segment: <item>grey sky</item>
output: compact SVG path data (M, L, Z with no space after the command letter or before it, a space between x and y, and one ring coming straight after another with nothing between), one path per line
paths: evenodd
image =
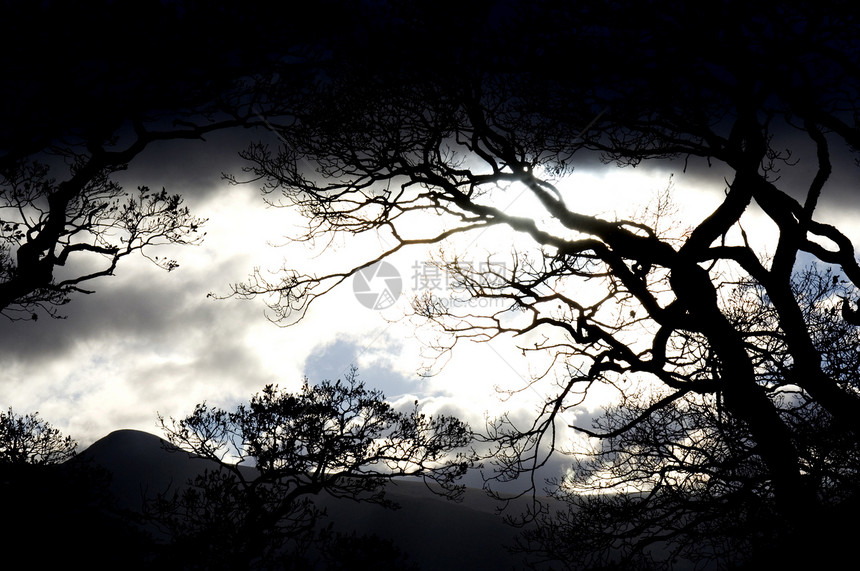
M360 378L402 407L419 398L428 411L455 414L482 429L485 416L508 411L526 423L548 383L503 402L493 388L520 389L530 373L530 364L507 338L486 345L460 344L445 367L437 366L435 377L418 376L424 364L421 339L433 338L433 330L417 330L407 320L395 321L406 305L382 313L366 309L353 296L348 283L317 303L303 322L283 329L265 320L262 300L208 299L207 293L227 294L231 283L243 280L255 266L275 270L284 260L292 267L318 263L317 252L295 245L279 250L268 242L283 242L301 221L293 211L266 207L255 184L232 186L221 178L221 172L241 173L237 152L254 139L268 134L239 130L214 135L205 142L170 142L148 148L121 178L130 189L139 184L181 193L195 214L211 219L204 229L209 233L201 247L164 248L152 254L176 256L181 265L172 273L163 272L141 257L123 260L115 276L93 282L94 295L77 297L61 311L67 318L0 325L1 404L23 412L35 411L85 445L115 429L134 428L156 433L156 413L177 416L190 413L198 401L228 407L248 398L268 383L297 387L305 375L312 381L338 377L352 364L358 364ZM694 160L683 175L679 163L627 170L591 162L574 173L596 175L580 192L625 206L631 195L612 195L639 179L643 195L664 189L672 172L677 199L702 207L694 216L706 216L709 204L720 199L725 183L717 168ZM857 204L850 186L853 164L836 171L832 202L824 205L823 213L856 237ZM408 289L413 266L426 260L426 254L416 250L394 260ZM347 247L328 251L322 258L341 267L354 262ZM809 175L800 165L791 170L796 182ZM562 470L569 462L558 456L553 469ZM583 409L577 415L582 422L595 411Z

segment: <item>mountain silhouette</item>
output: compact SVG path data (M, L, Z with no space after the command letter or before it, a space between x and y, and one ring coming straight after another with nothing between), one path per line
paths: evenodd
M326 521L333 524L334 530L347 534L374 535L391 542L422 569L451 569L490 570L521 569L525 566L520 556L508 552L506 548L516 538L517 530L505 524L496 512L498 504L481 490L468 488L462 502L454 502L433 494L421 481L391 481L386 490L387 497L402 506L395 510L320 494L314 501L328 513ZM133 511L140 510L145 497L175 489L204 470L216 466L213 462L177 449L158 436L137 430L118 430L97 441L79 455L79 460L86 460L107 471L111 477L109 487L119 507Z

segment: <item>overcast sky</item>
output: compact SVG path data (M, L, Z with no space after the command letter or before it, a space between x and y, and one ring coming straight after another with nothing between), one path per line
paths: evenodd
M141 257L123 259L115 276L91 284L96 294L76 296L61 312L66 319L6 324L0 333L0 359L3 365L3 404L21 412L38 410L41 416L85 445L115 429L127 427L156 432L156 412L180 416L191 412L198 401L228 407L247 399L269 382L297 388L304 375L312 381L342 377L352 364L358 365L360 377L371 387L382 389L391 400L408 404L417 398L432 412L439 409L483 423L483 411L494 409L494 385L511 387L521 383L519 364L501 359L491 347L476 347L449 362L440 377L428 378L417 375L425 364L409 323L390 323L406 310L416 267L423 267L426 256L398 259L403 290L397 305L380 312L366 307L354 295L351 281L319 302L301 323L284 329L267 321L262 300L213 299L206 294L227 295L231 283L244 280L255 266L274 269L283 263L301 268L344 263L336 243L324 256L302 244L280 246L302 221L290 210L267 208L255 185L232 186L221 179L220 172L239 172L237 153L253 135L240 131L211 137L206 143L171 142L146 150L121 177L129 189L139 184L181 193L194 213L208 219L204 244L194 247L162 248L152 254L176 256L181 266L168 274Z
M300 269L354 264L348 240L320 252L285 240L301 222L294 211L266 207L255 185L231 186L221 179L221 171L239 173L237 153L255 134L240 131L210 137L207 142L172 142L149 148L122 177L130 189L139 184L181 193L196 214L209 219L204 244L152 253L178 257L180 268L168 274L140 257L122 261L115 276L94 282L94 295L78 296L61 310L67 319L5 324L0 329L3 408L11 406L19 413L38 411L42 417L79 441L81 448L116 429L131 428L157 433L156 413L184 417L199 401L227 408L247 399L269 382L296 388L305 375L313 382L340 377L355 363L366 385L383 390L390 400L405 407L417 398L427 411L453 414L482 429L485 416L508 411L524 422L531 418L546 383L504 402L494 388L521 389L530 375L530 365L509 339L459 345L448 361L433 366L434 377L417 374L428 364L425 348L435 331L397 318L407 311L410 296L429 254L420 250L408 251L391 260L402 281L402 292L396 304L379 311L364 306L354 293L352 280L315 304L305 321L284 329L266 320L262 300L212 299L207 293L228 294L229 284L243 280L255 266L274 269L283 263ZM720 201L725 183L718 171L691 167L685 176L679 168L619 169L611 165L584 171L560 187L579 193L578 203L594 210L627 212L641 197L648 197L668 186L671 174L683 224L694 225ZM857 204L850 196L822 214L856 238ZM527 199L513 193L507 206L527 212ZM755 234L765 247L772 236L764 225ZM491 237L507 253L515 238ZM581 421L593 411L581 409Z

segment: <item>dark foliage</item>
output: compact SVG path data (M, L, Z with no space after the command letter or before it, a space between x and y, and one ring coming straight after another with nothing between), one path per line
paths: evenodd
M545 405L531 423L515 426L508 418L490 425L498 470L489 484L534 473L558 447L556 426L570 424L599 443L578 460L572 477L556 491L578 507L558 515L533 514L545 525L528 546L572 566L645 563L652 545L703 564L742 565L795 551L786 548L804 541L830 549L846 532L822 524L856 506L856 444L860 435L860 394L857 389L857 290L860 266L847 228L838 228L824 215L828 200L836 205L854 192L836 181L854 181L860 148L860 27L848 2L695 5L676 1L556 3L476 2L456 6L458 19L435 4L366 2L331 10L328 32L282 27L282 36L253 10L251 37L281 38L296 31L295 49L276 50L277 43L262 42L251 63L220 76L216 87L188 59L148 79L103 121L81 119L74 106L26 104L5 111L2 137L16 148L0 157L0 310L11 319L51 312L92 277L111 274L118 259L160 241L187 242L199 223L168 193L124 192L110 178L149 143L195 137L228 126L266 125L280 139L277 146L259 142L245 151L248 177L259 182L271 202L297 208L308 218L299 240L378 232L391 245L321 277L298 268L273 276L257 273L235 288L237 296L269 296L273 320L293 323L311 303L359 270L411 246L452 244L449 239L503 226L531 245L514 251L503 270L476 271L455 254L441 259L441 269L456 277L460 295L499 303L488 311L439 303L433 296L416 298L414 314L435 323L448 350L460 339L523 338L522 353L548 361ZM342 496L384 501L377 469L386 458L355 443L334 439L335 459L358 470L328 472L322 451L312 445L327 427L312 422L291 424L304 448L267 431L271 406L288 419L303 398L322 420L332 410L304 393L293 401L271 388L234 414L203 407L171 428L191 449L220 463L176 498L163 498L190 542L207 540L193 531L211 525L214 538L239 530L245 553L263 554L247 530L268 518L274 534L278 523L309 530L317 516L305 497L330 485ZM695 170L702 177L726 182L723 199L693 227L667 227L669 200L663 196L649 213L627 218L584 211L576 193L557 182L574 168L595 168L599 163ZM210 13L191 2L167 3L158 24L183 20L221 25L240 15L231 2L219 3ZM576 425L573 415L598 387L616 393L617 403L593 427ZM94 274L55 278L54 270L70 259L88 253L108 262ZM776 232L765 248L746 229L750 212L760 212ZM88 89L122 65L63 66L74 70ZM503 206L524 194L542 212L535 219ZM207 44L221 70L236 52L236 45ZM384 429L419 431L416 415L390 418ZM247 473L222 457L257 459ZM452 484L457 464L431 473ZM163 26L167 41L184 36L182 26ZM411 222L428 213L439 223L435 228ZM43 96L49 90L37 82L22 91ZM280 453L303 470L285 473ZM5 51L32 68L20 47ZM257 512L249 514L244 495L251 489ZM151 104L148 94L180 93ZM286 480L291 501L277 505ZM217 527L238 514L229 531ZM804 272L811 259L822 269Z
M298 268L275 276L257 273L234 289L239 297L267 296L274 321L293 323L320 297L363 268L411 246L440 245L440 269L455 277L463 300L491 300L498 305L445 304L431 295L415 299L413 310L441 328L443 350L463 339L486 341L506 334L523 337L522 352L548 361L547 403L531 425L517 426L504 418L490 427L500 471L491 480L502 481L531 473L559 446L556 430L598 386L616 392L619 404L595 427L576 427L606 443L580 464L589 475L621 469L637 493L582 500L592 518L611 518L592 535L587 525L565 540L548 525L545 536L559 539L563 560L580 548L594 565L620 541L644 536L694 546L705 536L716 539L683 553L700 563L713 558L728 566L776 543L818 537L818 522L854 495L860 411L853 329L859 322L854 304L860 269L848 231L826 222L824 203L846 199L838 177L856 178L860 74L857 23L843 3L739 7L723 3L694 8L679 2L588 3L562 7L551 1L504 7L479 5L464 14L462 41L433 55L407 45L381 60L368 59L333 76L288 117L269 116L281 146L254 145L245 154L250 174L271 201L299 209L308 220L306 240L377 232L388 245L328 275L311 275ZM575 167L597 168L598 159L608 164L669 166L725 182L725 195L708 216L689 227L671 225L670 193L658 198L650 211L627 218L584 211L576 198L591 189L566 189L557 181ZM451 238L477 235L493 227L508 227L530 245L513 252L503 270L477 270L467 264ZM441 29L433 11L416 2L397 11L405 33L430 34ZM746 229L752 211L762 212L777 233L765 248ZM535 219L502 207L525 195L541 212ZM376 54L388 38L378 33L355 49ZM434 229L413 223L424 213L436 216ZM822 274L800 270L811 259L823 264ZM505 25L505 33L481 34L490 25ZM673 455L681 449L689 452L680 469ZM421 65L398 65L412 58Z
M11 320L36 319L41 315L58 316L59 307L79 293L92 293L92 280L113 274L121 258L139 252L167 271L177 267L177 261L155 255L151 248L164 244L195 244L203 239L203 220L190 214L181 197L164 189L123 189L116 176L153 144L182 140L201 140L212 132L258 123L261 102L250 88L252 78L266 71L271 58L299 58L290 71L280 70L284 80L307 81L301 59L307 40L275 12L263 14L241 3L228 0L215 2L147 2L131 10L112 2L40 3L5 2L0 8L0 20L14 23L0 41L0 65L4 73L0 111L0 313Z
M447 416L430 417L419 412L418 405L409 413L394 410L379 391L366 389L353 371L342 380L311 385L306 381L299 393L289 393L270 385L232 413L200 404L192 415L177 421L160 419L170 443L215 464L179 491L162 495L147 503L148 516L170 537L171 545L167 551L170 560L187 568L280 568L286 566L339 565L337 551L353 540L321 531L318 521L325 513L314 504L313 497L321 493L347 501L369 502L397 508L385 496L385 484L395 477L422 477L436 492L455 499L463 492L457 481L473 461L466 448L471 442L471 432L462 422ZM395 556L382 542L370 542L364 556L373 557L374 548Z
M110 475L88 461L75 456L76 443L35 414L15 415L11 409L6 413L0 413L0 495L3 499L4 525L0 543L7 553L19 553L45 567L63 567L75 563L91 567L146 568L152 555L151 539L137 526L138 518L117 508L108 488Z
M0 468L9 469L24 466L39 466L60 464L74 457L77 445L70 437L62 435L59 430L40 418L37 413L33 414L17 415L10 407L6 413L0 412Z

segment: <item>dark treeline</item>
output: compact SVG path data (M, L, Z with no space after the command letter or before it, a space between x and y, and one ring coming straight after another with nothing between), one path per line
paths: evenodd
M409 2L316 3L312 13L276 13L231 3L156 2L129 21L113 2L73 8L47 3L27 8L7 3L4 10L21 25L8 41L0 165L3 192L0 311L13 321L51 314L116 268L122 257L162 243L197 243L202 222L169 192L126 192L111 177L153 142L202 137L215 130L247 128L263 135L241 152L247 171L229 174L234 182L251 181L308 219L307 240L379 232L396 246L347 262L339 272L318 277L295 267L276 275L257 273L233 288L239 297L267 296L274 319L291 324L330 288L396 251L502 226L530 238L534 250L513 253L504 273L476 272L454 257L439 261L472 299L503 300L505 309L490 315L462 313L431 298L415 299L414 313L457 340L542 333L547 341L523 347L523 354L548 355L558 367L543 379L548 401L527 427L497 418L482 437L494 447L488 485L529 475L561 447L553 432L597 385L614 391L618 400L589 426L573 425L596 444L573 457L574 471L550 488L571 510L525 514L540 525L519 547L573 569L613 565L672 566L674 557L721 567L752 565L761 560L809 564L850 551L845 528L820 522L840 521L856 502L860 398L857 344L859 266L850 230L831 224L833 211L853 206L860 132L860 28L846 2L758 4L655 2L486 2L452 4ZM668 199L642 218L624 220L585 212L554 183L573 169L658 166L725 183L724 196L711 215L676 233L661 224L672 213ZM529 193L561 231L502 209L513 185ZM747 213L760 211L775 230L774 242L761 249L747 232ZM86 254L106 258L101 270L56 278L55 270ZM439 227L417 235L409 217L424 211L439 216ZM60 56L47 64L30 45L42 41ZM596 300L585 295L585 283L604 292ZM504 319L514 311L527 317L514 326Z

